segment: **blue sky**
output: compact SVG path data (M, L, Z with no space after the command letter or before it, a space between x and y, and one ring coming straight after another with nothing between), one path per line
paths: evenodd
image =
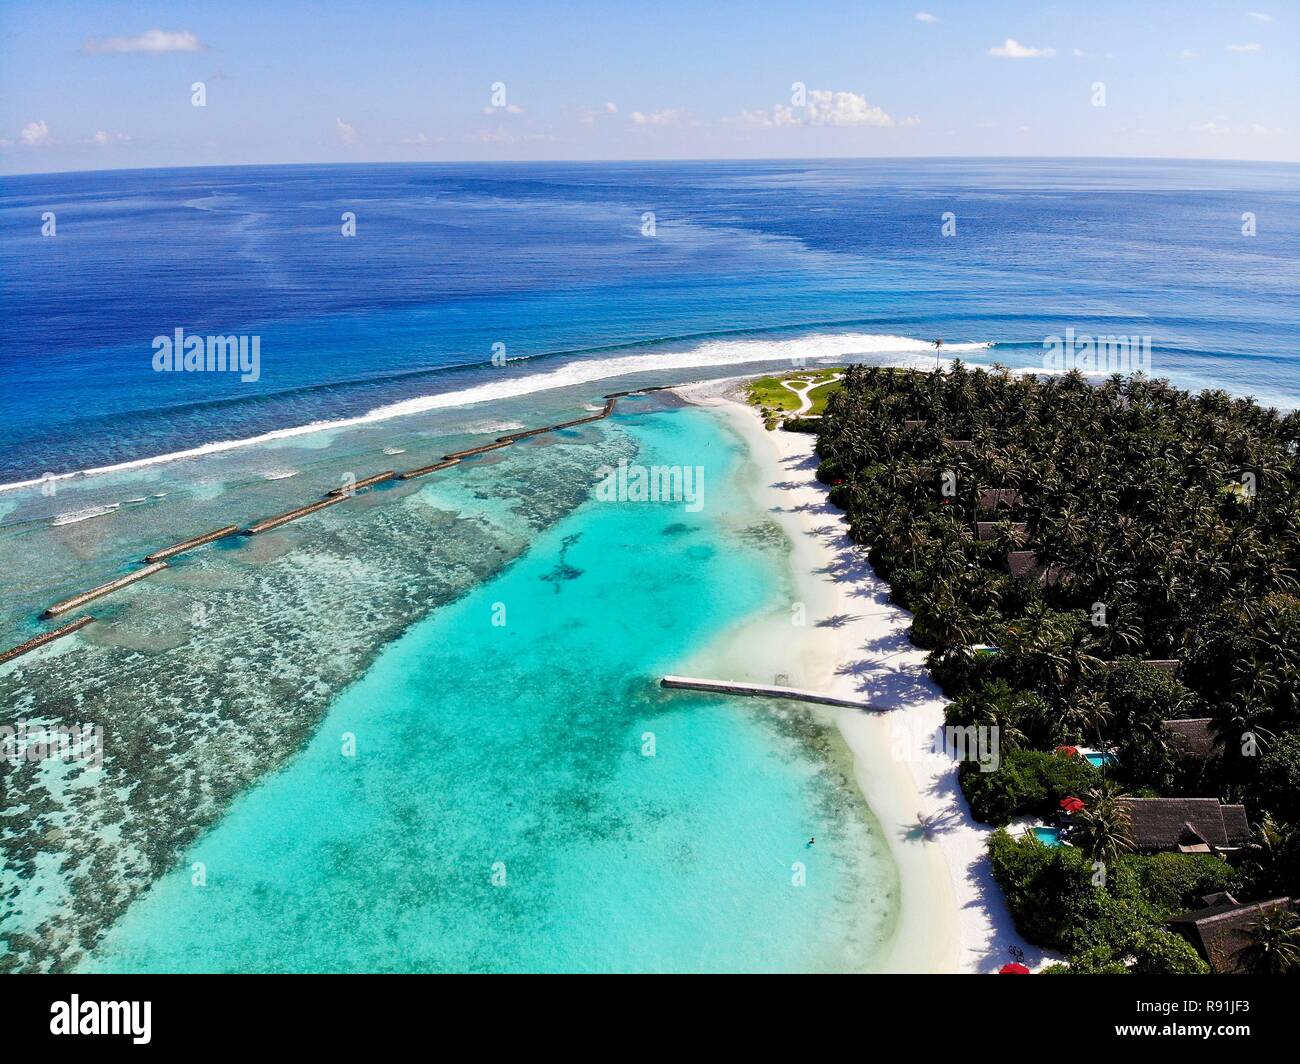
M153 166L402 160L610 159L945 155L1105 155L1300 160L1300 14L1293 0L1099 0L1065 3L941 0L917 2L598 3L291 2L124 3L0 0L0 173ZM206 85L206 107L192 106L191 84Z

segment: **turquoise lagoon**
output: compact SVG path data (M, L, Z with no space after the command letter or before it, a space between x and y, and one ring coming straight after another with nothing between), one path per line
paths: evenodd
M301 753L250 790L116 921L81 969L96 971L827 971L867 968L894 932L898 878L878 829L852 783L843 743L823 721L766 703L661 691L657 678L755 617L788 615L788 544L745 487L754 472L741 444L715 415L689 407L621 415L610 423L635 440L638 463L704 467L704 507L695 514L679 504L587 501L538 535L517 561L464 596L429 613L384 648L364 674L339 694ZM432 479L416 497L434 507L496 520L487 480ZM753 678L771 679L755 661Z

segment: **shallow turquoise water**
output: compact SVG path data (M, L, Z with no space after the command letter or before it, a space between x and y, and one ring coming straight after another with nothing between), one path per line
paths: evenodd
M630 419L642 461L705 467L705 507L691 514L679 503L589 502L545 532L512 568L409 629L339 698L304 752L249 793L118 921L83 968L90 970L487 971L831 970L866 966L893 929L897 879L877 830L835 756L837 739L810 718L774 714L768 705L661 692L655 680L741 620L780 608L783 544L739 483L740 447L708 413L679 409ZM206 885L195 885L195 863L201 863Z

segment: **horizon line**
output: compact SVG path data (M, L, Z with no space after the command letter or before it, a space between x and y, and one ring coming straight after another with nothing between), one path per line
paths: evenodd
M354 161L263 162L217 163L39 171L0 171L0 179L8 178L165 171L215 170L220 169L352 167L379 166L499 166L696 164L903 161L1068 161L1196 163L1203 164L1280 165L1300 168L1300 160L1258 158L1254 159L1183 156L1077 155L998 155L932 154L928 155L889 155L777 156L645 158L468 159L422 160L401 159Z

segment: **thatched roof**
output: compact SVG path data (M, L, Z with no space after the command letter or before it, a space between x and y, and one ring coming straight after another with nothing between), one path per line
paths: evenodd
M1049 586L1053 586L1063 577L1069 574L1058 566L1041 566L1035 551L1012 551L1007 554L1007 566L1010 573L1014 578L1033 578Z
M1038 576L1038 559L1035 551L1012 551L1007 554L1007 563L1008 569L1012 576L1017 578Z
M902 423L904 428L909 430L923 428L926 423L924 420L906 420Z
M1171 676L1177 675L1181 662L1177 659L1147 659L1145 663L1166 673Z
M1292 899L1281 897L1244 905L1238 904L1228 895L1225 901L1175 917L1167 922L1170 927L1185 937L1209 964L1215 973L1223 974L1238 971L1241 953L1251 942L1250 932L1264 915L1277 910L1294 910Z
M990 489L980 489L978 503L980 510L994 510L1001 506L1012 508L1020 506L1023 500L1019 491L1012 488L988 488Z
M982 541L995 539L1002 522L992 521L976 521L975 526L977 539ZM1027 522L1010 522L1013 530L1023 536L1027 536Z
M1213 755L1215 751L1215 737L1211 729L1212 718L1167 719L1162 723L1166 729L1172 733L1171 744L1174 748L1187 755L1203 760Z
M1140 851L1175 850L1186 852L1207 852L1211 850L1236 848L1248 841L1250 834L1245 807L1241 805L1225 805L1215 798L1124 798L1119 803L1129 819L1129 833L1135 849Z
M966 449L973 446L973 441L969 440L943 439L944 446L956 449Z

